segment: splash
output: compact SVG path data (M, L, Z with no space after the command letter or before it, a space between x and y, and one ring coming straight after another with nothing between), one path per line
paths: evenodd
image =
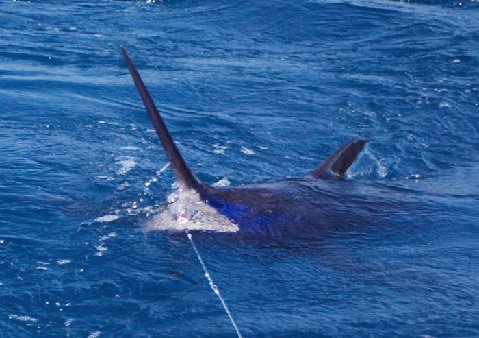
M372 174L374 171L379 178L385 178L388 174L388 169L386 159L382 158L379 158L366 147L363 152L359 155L357 160L346 173L346 177L350 179L359 176L366 176ZM359 159L363 159L366 158L365 160L359 161Z
M189 190L178 189L168 196L167 200L168 204L167 208L158 214L153 216L146 224L146 231L153 231L157 230L170 231L199 231L226 232L235 232L239 231L238 226L232 222L226 217L222 215L215 209L203 201L197 192Z
M212 186L217 187L221 187L230 186L231 183L230 182L228 179L229 178L224 177L226 178L223 178L216 182L212 184Z

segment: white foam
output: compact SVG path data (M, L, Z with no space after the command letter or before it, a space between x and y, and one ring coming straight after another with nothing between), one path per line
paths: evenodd
M100 241L104 241L109 239L112 238L116 237L118 235L114 232L113 232L111 233L110 233L101 237L100 236Z
M65 265L71 263L71 260L67 259L60 259L62 260L57 260L57 264L60 265Z
M131 185L127 182L125 182L121 184L116 188L119 190L123 190L129 186Z
M95 178L99 179L103 179L109 181L114 180L114 177L110 176L102 175L98 176L95 176Z
M388 173L386 165L384 165L384 159L381 159L377 161L378 165L377 174L382 178L386 177Z
M254 150L244 147L242 147L241 150L242 153L246 155L254 155L256 154Z
M165 164L157 173L158 176L169 168L170 164L169 162Z
M120 167L117 171L116 173L119 175L123 175L127 173L136 166L135 158L130 156L122 156L118 158L117 164L121 166Z
M120 216L116 215L104 215L106 216L102 216L95 219L96 222L110 222L116 220L120 218Z
M212 186L219 187L229 186L230 185L230 181L226 178L222 178L222 179L212 184Z
M139 150L139 148L135 146L123 146L125 147L120 147L121 150L125 150L134 151Z
M213 152L217 154L224 154L226 149L228 149L226 148L228 147L223 145L217 143L213 144L213 148L214 148Z
M100 331L96 331L92 333L87 337L90 338L96 338L100 336L101 334L101 332Z
M98 245L94 247L99 251L97 252L103 252L108 250L108 247L107 247L102 244Z
M439 108L450 108L450 104L449 103L445 101L441 101L439 104Z
M421 178L421 175L419 174L412 174L404 177L406 178L404 179L408 180L412 180L416 183L418 183L420 178Z
M25 315L17 315L11 314L7 317L12 320L16 320L26 322L37 322L38 320L38 319Z
M38 261L37 263L41 265L39 266L37 266L36 269L39 270L48 270L48 269L47 265L51 265L49 264L51 263Z

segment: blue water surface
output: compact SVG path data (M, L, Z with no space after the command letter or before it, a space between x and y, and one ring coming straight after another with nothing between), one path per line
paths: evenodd
M151 213L161 209L174 181L163 153L118 48L123 43L137 65L184 156L198 179L211 184L225 178L233 185L263 182L304 175L335 149L353 137L362 136L371 142L347 175L361 193L352 199L381 198L385 203L372 204L363 225L326 232L322 236L247 240L211 233L194 235L195 243L244 337L342 336L475 337L479 335L479 7L477 0L410 1L364 0L306 1L281 0L265 1L4 1L0 10L0 215L0 331L2 337L50 336L55 337L216 337L237 335L220 302L211 289L187 236L164 232L144 233L144 224ZM339 217L333 225L345 225Z

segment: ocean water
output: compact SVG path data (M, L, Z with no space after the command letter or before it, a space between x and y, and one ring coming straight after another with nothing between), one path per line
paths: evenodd
M218 297L211 289L192 244L183 233L145 232L144 227L151 214L163 209L174 180L165 157L119 51L119 44L125 45L141 73L193 173L204 183L226 182L232 185L267 182L304 175L350 138L362 135L370 142L347 175L353 201L373 201L359 224L349 229L341 217L332 220L332 231L310 237L307 232L296 238L241 239L210 233L193 234L194 243L244 337L391 336L424 337L478 337L479 333L479 6L478 0L408 1L371 0L299 1L14 1L4 0L0 10L0 216L0 331L2 337L50 336L55 337L234 337L236 333Z

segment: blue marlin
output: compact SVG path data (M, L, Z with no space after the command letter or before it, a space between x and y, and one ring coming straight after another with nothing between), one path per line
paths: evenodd
M360 205L367 208L362 201L344 197L356 189L350 180L341 179L368 142L363 138L354 138L335 151L316 168L303 177L283 180L278 182L237 186L218 187L198 181L191 171L177 147L137 70L125 48L121 45L121 50L135 84L167 156L179 188L179 193L170 202L170 217L163 214L149 223L150 229L223 231L227 232L238 231L245 233L260 233L268 235L287 232L299 226L320 230L338 226L338 221L352 225L362 222L361 213L351 213L351 209Z

